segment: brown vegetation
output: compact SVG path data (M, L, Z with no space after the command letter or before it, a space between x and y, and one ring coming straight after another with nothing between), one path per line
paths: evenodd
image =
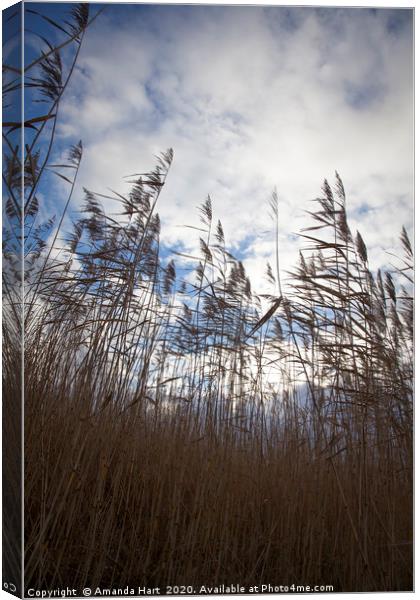
M106 216L96 195L87 192L84 217L77 222L61 258L47 260L33 281L26 323L26 387L25 420L27 581L38 587L58 585L198 585L237 582L248 584L293 581L312 585L330 583L339 591L411 589L412 496L411 299L403 287L398 294L391 273L370 275L364 243L359 234L353 239L346 223L344 193L339 179L336 198L327 184L314 217L321 224L316 234L304 233L311 246L303 252L288 295L270 298L272 307L263 316L241 264L227 252L220 223L213 238L211 205L208 200L201 209L205 237L194 283L176 290L174 263L162 266L159 259L159 222L154 210L172 155L167 152L154 172L137 180L123 204L121 219ZM276 368L277 382L266 378L267 367ZM412 252L405 232L403 238L408 262Z

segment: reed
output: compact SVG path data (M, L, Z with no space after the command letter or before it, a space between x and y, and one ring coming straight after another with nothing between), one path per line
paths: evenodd
M174 262L161 262L156 204L172 159L171 151L162 156L154 172L136 180L127 198L121 198L121 218L107 216L97 195L87 191L84 212L57 259L40 257L40 268L27 290L31 310L26 323L26 390L25 419L26 499L26 577L32 586L115 586L215 585L237 581L245 585L292 581L310 585L334 584L336 591L410 590L412 579L412 339L412 304L409 292L396 284L396 274L370 274L366 249L359 233L354 238L348 229L341 183L336 197L326 183L314 214L316 231L301 234L306 246L282 296L271 298L271 308L262 315L261 300L254 294L242 264L227 251L220 223L214 228L210 200L200 209L205 232L192 283L177 280ZM412 254L407 236L403 233L407 264Z

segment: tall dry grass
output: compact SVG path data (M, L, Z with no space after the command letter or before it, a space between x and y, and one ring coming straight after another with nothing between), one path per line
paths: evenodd
M352 233L348 227L344 188L338 175L334 191L326 182L312 214L313 227L301 234L302 248L295 270L281 286L279 267L266 269L273 295L257 297L242 265L229 251L221 223L215 221L209 197L200 208L199 253L187 257L194 273L177 277L176 260L161 249L158 201L173 159L172 150L161 155L153 172L133 176L129 194L111 196L120 213L108 214L101 195L86 190L83 208L69 233L65 225L83 152L81 143L72 148L67 163L52 167L69 185L68 201L60 218L40 225L36 192L49 164L49 149L54 137L54 124L44 162L37 165L32 147L27 148L24 294L15 275L22 239L5 238L4 395L13 399L18 387L19 330L25 331L25 586L36 588L114 586L218 585L222 584L333 585L336 591L405 590L412 589L412 249L403 229L401 264L372 275L362 235ZM57 54L41 63L45 77L37 82L56 109L65 87ZM9 221L21 223L13 203L15 165L9 166L10 201L6 205ZM80 46L89 14L76 12L75 38ZM275 194L270 205L276 222L280 215Z
M332 584L337 591L406 590L412 587L412 300L390 272L374 276L369 272L367 252L360 234L353 237L347 226L343 188L339 178L336 196L326 183L314 215L317 230L302 234L307 243L286 293L268 299L270 308L263 313L241 263L227 251L220 222L214 226L210 200L200 207L203 235L193 284L178 283L173 261L162 263L159 252L159 221L155 208L172 159L171 151L161 157L155 171L136 180L128 197L121 198L121 218L105 214L98 195L86 191L85 209L58 258L43 260L27 290L25 435L26 501L26 584L42 588L56 586L194 585L283 583ZM408 266L412 251L405 231L402 238ZM273 381L273 364L279 374Z

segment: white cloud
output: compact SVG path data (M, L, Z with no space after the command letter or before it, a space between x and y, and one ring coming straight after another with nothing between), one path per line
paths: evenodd
M159 204L163 242L171 246L181 243L191 250L196 246L196 232L178 226L198 223L196 208L210 194L213 200L215 218L221 218L228 243L243 251L246 238L245 262L258 289L267 258L273 259L274 243L270 227L268 200L275 185L280 194L281 265L286 271L297 256L297 241L289 235L308 224L303 211L313 208L308 200L318 195L324 177L332 178L337 168L347 189L351 225L360 230L369 248L374 269L387 259L382 249L395 245L402 225L412 229L412 44L410 24L401 25L393 11L242 7L150 7L118 5L107 9L88 33L80 62L62 109L61 135L64 141L83 138L85 150L76 197L81 197L81 186L101 192L109 187L124 191L123 176L153 167L153 155L172 146L176 156Z

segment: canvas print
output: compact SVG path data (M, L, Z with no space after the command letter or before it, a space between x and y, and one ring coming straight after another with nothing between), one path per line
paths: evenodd
M413 9L261 5L23 2L3 10L3 591L26 598L411 591L413 580Z

